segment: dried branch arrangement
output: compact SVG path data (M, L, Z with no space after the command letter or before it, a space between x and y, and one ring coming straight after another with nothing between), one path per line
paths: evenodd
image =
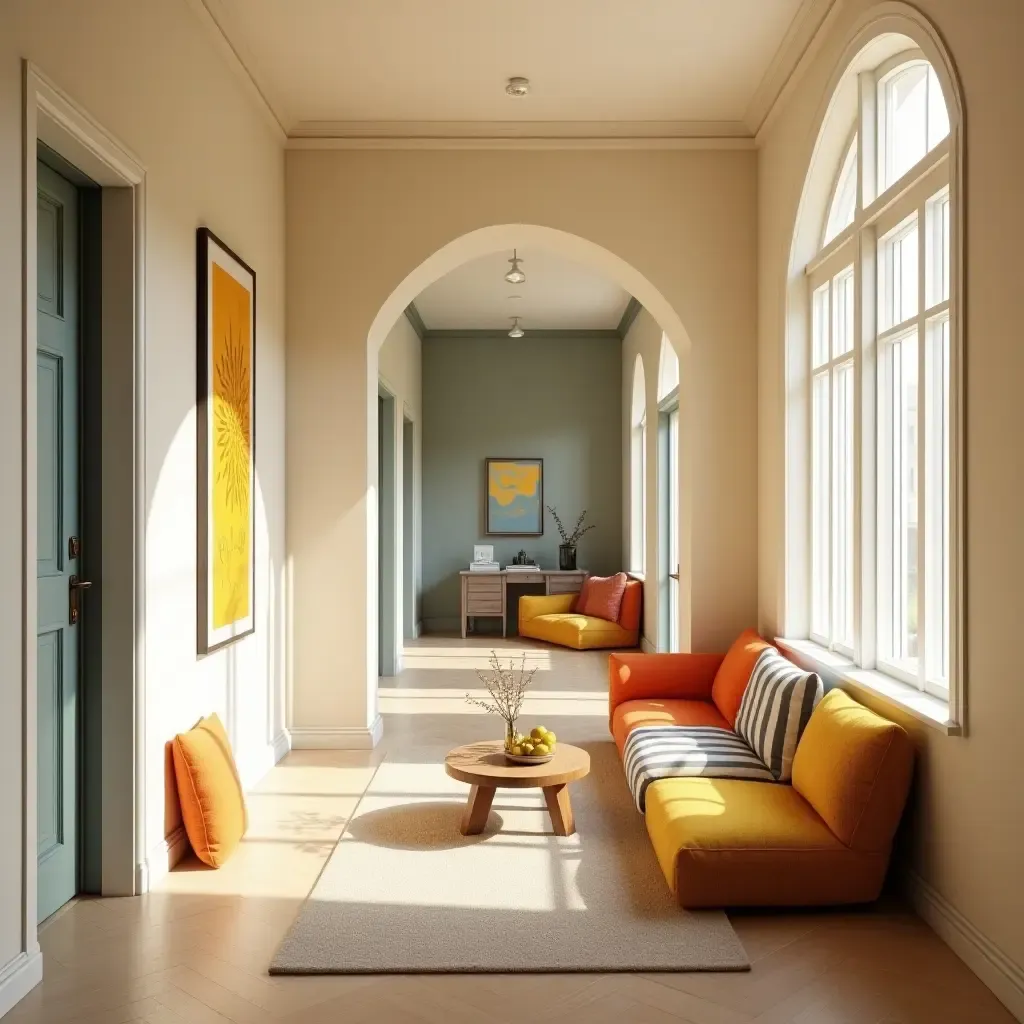
M491 669L478 671L478 676L488 693L489 699L479 698L466 694L467 703L477 706L490 713L499 715L506 723L506 749L511 749L516 735L515 724L520 714L526 693L536 672L536 667L527 669L525 652L517 666L515 661L510 659L507 670L501 663L496 652L492 650L489 662Z
M553 506L549 505L547 507L556 524L563 544L574 546L585 533L594 528L594 524L583 526L587 512L586 508L581 512L571 532L567 532L557 512Z

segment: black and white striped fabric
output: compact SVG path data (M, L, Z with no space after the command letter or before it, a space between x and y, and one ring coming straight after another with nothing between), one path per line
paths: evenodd
M736 733L746 741L758 757L767 765L775 781L788 782L791 778L793 761L799 740L815 706L821 698L823 689L821 681L817 674L804 672L773 649L767 649L758 658L743 696L735 723Z
M693 776L742 779L769 782L775 781L771 772L742 738L730 730L711 726L641 726L632 730L627 737L623 755L625 773L638 810L644 814L647 787L653 782L666 778Z

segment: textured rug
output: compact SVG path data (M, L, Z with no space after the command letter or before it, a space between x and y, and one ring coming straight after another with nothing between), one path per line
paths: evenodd
M661 874L641 818L634 809L612 743L590 745L592 774L570 787L578 832L570 837L554 837L540 790L498 790L484 834L463 838L458 829L469 787L446 777L440 755L382 763L269 968L271 974L471 972L654 971L749 970L748 958L725 915L718 911L686 912L676 906Z

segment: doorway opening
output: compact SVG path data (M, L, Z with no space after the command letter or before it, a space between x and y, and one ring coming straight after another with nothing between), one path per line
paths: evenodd
M378 649L378 676L395 676L398 670L398 644L400 616L397 604L399 563L397 511L396 406L395 397L380 383L378 397Z
M415 493L415 432L414 423L407 415L403 415L402 430L402 582L402 615L403 625L402 634L405 639L415 639L419 634L416 550L415 536L417 523Z

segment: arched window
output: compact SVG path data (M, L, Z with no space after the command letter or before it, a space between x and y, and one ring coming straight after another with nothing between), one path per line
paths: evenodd
M646 555L647 420L646 411L646 392L643 360L638 352L634 365L630 421L630 516L629 520L630 538L629 567L634 572L641 573L645 571Z
M902 49L879 63L852 69L835 95L845 89L846 103L833 102L829 117L852 117L846 124L824 124L821 137L846 138L838 165L812 168L804 196L826 193L813 179L827 173L832 190L820 214L820 247L806 264L808 332L801 377L807 388L790 399L806 403L808 435L805 451L806 481L800 492L809 500L807 551L795 553L798 576L807 571L806 609L809 639L863 668L878 671L940 698L949 698L951 682L951 606L959 578L950 554L959 515L952 500L954 438L951 431L959 361L951 357L957 320L950 284L952 210L950 119L938 76L920 50Z
M674 390L678 389L680 376L679 360L674 348L666 335L663 332L661 340L658 379L658 401L660 402Z

